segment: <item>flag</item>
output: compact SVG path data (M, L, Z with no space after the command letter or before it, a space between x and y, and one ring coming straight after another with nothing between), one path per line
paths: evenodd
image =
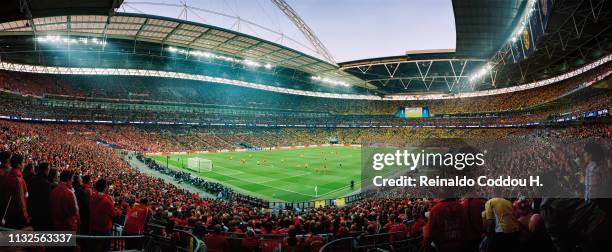
M523 33L523 45L524 57L527 58L535 51L535 42L532 29L532 23L530 19L527 24L527 26L524 32ZM534 18L531 19L535 19L535 16Z

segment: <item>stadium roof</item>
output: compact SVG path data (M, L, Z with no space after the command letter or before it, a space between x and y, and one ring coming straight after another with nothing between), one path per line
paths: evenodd
M237 57L262 64L269 64L298 70L321 78L349 84L363 86L364 82L347 73L338 70L337 66L322 60L278 44L238 32L217 27L183 20L150 15L126 13L115 13L112 9L118 6L116 1L89 0L76 5L71 1L50 2L46 1L30 1L31 15L21 11L19 7L19 1L14 0L5 7L0 7L0 13L12 13L12 19L3 18L4 22L0 24L0 36L23 35L39 36L49 34L55 35L99 37L132 40L158 43L169 47L173 46L186 51L199 50L232 57Z
M370 83L379 87L379 92L392 93L402 93L406 92L415 93L430 93L435 92L446 93L462 89L471 88L465 85L469 74L486 62L486 60L481 58L458 58L453 50L430 50L428 51L413 51L401 56L369 59L340 63L340 68Z
M453 1L457 34L457 52L429 53L418 53L397 57L350 62L342 64L344 71L339 71L335 65L272 42L222 28L171 18L139 14L115 13L114 9L120 6L123 1L95 0L80 1L78 5L71 1L11 0L9 4L0 8L0 13L5 13L0 24L0 36L11 35L26 35L39 36L43 34L91 36L151 42L191 50L201 50L255 61L298 70L320 78L378 90L382 94L388 93L417 92L452 92L457 84L499 48L501 34L507 31L516 18L521 0L503 1Z
M546 31L535 45L535 50L529 58L516 63L502 62L497 70L497 88L512 86L547 78L565 73L583 66L612 53L612 1L600 0L593 0L589 1L554 1L553 7Z
M509 46L507 42L522 17L521 13L527 13L529 1L501 1L455 0L453 3L457 34L457 45L455 50L437 50L410 52L400 56L370 59L340 63L340 68L379 88L378 92L391 94L404 93L445 93L468 92L479 90L489 90L516 86L561 75L584 66L612 53L612 2L603 0L583 1L554 1L546 31L535 43L533 53L515 63L503 59L509 52L503 49ZM485 67L495 66L478 82L469 82L470 77Z
M75 15L80 14L99 15L110 14L123 3L123 0L51 0L4 0L0 6L0 22L16 20L24 18L65 15Z
M135 52L137 43L157 44L159 56L165 56L163 51L171 49L180 53L188 60L191 53L203 51L260 63L297 71L296 75L307 75L299 80L290 78L278 83L271 90L280 88L288 92L297 89L316 91L312 95L321 90L298 87L294 83L300 82L308 85L331 86L341 83L374 90L374 95L389 95L391 99L428 99L438 94L484 91L483 95L505 92L501 87L508 87L508 91L538 86L542 83L551 83L552 77L571 71L603 57L608 61L612 48L610 28L612 24L612 9L609 1L599 0L589 2L555 1L548 30L536 45L535 54L515 64L503 63L488 80L490 85L471 83L467 81L470 75L483 67L498 52L525 11L527 1L519 0L453 0L457 34L457 45L455 50L441 50L409 52L405 55L340 63L340 68L332 64L278 44L238 32L217 27L183 20L149 15L113 12L123 1L97 0L70 1L10 0L0 7L0 39L11 37L41 37L48 35L95 37L124 45L133 41ZM339 90L322 96L344 95L355 91ZM14 48L0 48L1 54L20 52ZM361 95L369 99L378 99L369 92ZM151 69L167 71L160 76L176 75L166 69ZM195 77L197 79L217 78L214 76ZM129 66L115 66L129 71ZM250 80L236 79L225 82L246 81ZM253 85L265 85L270 83L264 81ZM482 95L465 93L466 97ZM15 63L33 64L23 60ZM96 72L91 69L80 72ZM22 54L22 58L28 56L33 54ZM530 81L538 85L525 84ZM38 50L34 42L32 47ZM4 56L4 61L11 58ZM35 51L41 55L45 52Z
M449 93L465 91L473 91L475 87L472 83L468 83L469 76L483 66L503 45L519 19L527 1L517 0L491 0L487 1L473 0L453 0L453 7L455 16L456 36L456 50L442 50L412 51L400 56L369 59L339 63L342 69L378 87L380 93Z
M498 51L516 25L519 17L527 2L522 0L489 0L485 1L477 0L453 0L453 8L455 16L456 38L456 56L462 58L476 58L489 59L494 53Z

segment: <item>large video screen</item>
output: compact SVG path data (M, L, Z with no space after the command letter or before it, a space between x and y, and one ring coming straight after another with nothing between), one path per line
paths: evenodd
M429 108L427 107L401 107L399 110L398 116L401 118L428 118L429 116Z

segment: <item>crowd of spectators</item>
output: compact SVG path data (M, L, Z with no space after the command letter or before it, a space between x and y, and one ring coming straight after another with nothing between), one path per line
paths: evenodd
M544 123L554 121L556 117L569 115L581 118L584 112L588 112L596 110L609 109L609 105L612 101L612 92L595 88L586 88L551 104L545 104L540 107L525 111L517 111L498 113L467 114L448 116L436 116L428 118L415 118L405 119L399 118L392 114L386 115L333 115L321 116L310 114L287 114L283 112L274 113L270 110L265 116L258 114L255 110L252 114L246 113L242 114L245 110L238 108L225 109L223 113L212 113L208 110L202 111L177 111L138 109L110 109L106 107L95 107L83 108L79 107L50 105L37 98L20 98L13 95L0 94L0 101L4 104L0 109L0 115L39 118L110 121L123 122L127 121L136 122L170 122L216 124L233 124L254 125L258 124L275 125L328 125L340 127L355 126L396 126L400 127L411 126L417 127L438 126L469 126L492 125L519 124L538 122Z
M196 151L245 148L247 146L266 147L315 145L328 143L332 140L336 140L340 143L353 144L358 144L366 142L380 142L403 141L414 139L435 138L479 138L484 136L490 139L500 139L509 136L523 136L533 134L534 129L524 128L497 128L469 129L411 128L314 128L310 129L294 128L218 128L186 127L168 127L158 126L138 127L125 125L123 126L96 126L95 130L99 138L125 149L148 152L173 151ZM612 137L612 126L604 123L586 123L582 124L542 128L536 131L540 136L553 137L569 136L607 138Z
M95 141L95 134L85 133L85 127L80 125L38 125L0 121L0 148L3 152L0 192L0 204L8 210L3 218L3 226L16 229L53 230L72 231L79 234L110 235L113 222L123 224L129 222L136 225L127 231L142 230L138 226L144 223L131 221L129 213L147 205L151 216L154 212L166 216L179 209L184 209L193 204L204 202L196 195L155 178L137 172L120 159L114 150Z
M409 193L393 191L376 192L346 207L270 209L245 200L208 199L181 189L161 179L145 175L132 168L111 148L102 141L111 132L121 131L122 126L111 130L105 126L49 124L34 124L0 121L1 182L0 205L8 206L2 226L20 229L32 227L35 231L47 229L73 231L82 234L109 235L114 223L131 223L125 232L130 234L144 232L143 226L147 219L129 219L134 210L173 225L189 227L193 233L204 240L211 251L230 251L237 237L241 248L261 248L274 237L274 244L286 248L315 251L331 239L353 236L360 242L367 243L367 234L394 233L388 238L399 240L410 237L425 248L436 247L438 251L474 251L477 246L489 247L489 251L515 251L519 249L538 251L551 251L555 247L560 251L577 246L584 251L602 245L600 236L609 222L606 205L597 200L587 201L579 199L567 200L509 199L493 198L486 200L467 198L462 200L446 199L419 199L411 197ZM336 129L331 130L313 129L240 130L229 129L255 135L278 134L288 141L316 141L323 144L332 133L343 142L359 142L368 139L412 139L418 137L502 137L519 134L529 139L571 136L577 131L581 137L603 136L609 138L611 129L606 123L557 129ZM183 181L202 183L182 174L157 169ZM87 244L88 248L106 249L109 244ZM565 223L585 215L593 216L586 221ZM217 185L209 184L210 192L223 192ZM215 129L216 135L224 129ZM271 143L278 146L284 142ZM573 239L568 240L568 231ZM479 215L484 211L484 219Z

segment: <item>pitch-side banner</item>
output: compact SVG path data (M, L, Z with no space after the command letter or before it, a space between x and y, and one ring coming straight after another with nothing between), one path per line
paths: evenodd
M499 140L479 139L423 139L399 143L369 143L362 145L362 190L383 197L403 197L408 196L416 198L481 197L503 197L514 198L521 197L538 198L542 197L591 199L598 198L612 198L612 183L611 160L612 146L611 141L604 139L574 139L556 140L531 137Z

